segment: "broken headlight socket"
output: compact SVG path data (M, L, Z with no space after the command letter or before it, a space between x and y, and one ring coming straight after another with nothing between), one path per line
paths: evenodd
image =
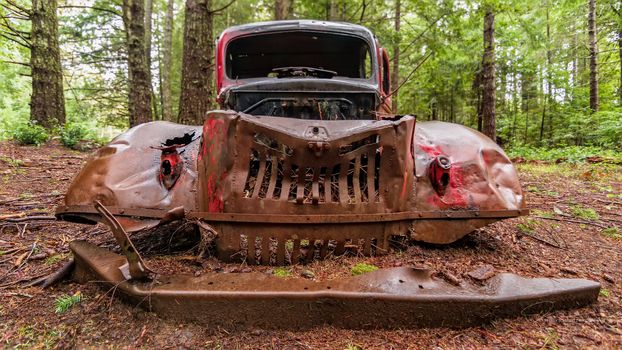
M160 162L160 168L159 177L162 184L168 191L173 187L180 176L183 169L183 161L180 155L175 146L161 148L162 152Z
M431 183L433 187L439 196L444 196L446 189L450 182L450 178L451 162L448 157L443 155L439 155L433 159L429 165L428 170L428 175Z

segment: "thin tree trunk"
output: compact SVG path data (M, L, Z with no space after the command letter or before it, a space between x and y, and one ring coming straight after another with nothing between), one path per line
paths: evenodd
M145 0L145 13L144 17L145 23L145 47L146 53L145 53L147 65L149 67L151 67L151 58L152 36L152 22L153 4L153 0Z
M163 35L162 59L161 72L161 82L160 86L161 92L161 107L163 120L171 121L173 120L172 113L172 93L171 89L172 67L172 29L174 17L174 0L168 0Z
M573 31L573 58L572 81L572 91L571 100L574 101L576 93L575 94L575 90L579 84L578 78L579 80L579 73L578 75L579 70L578 66L579 64L578 49L578 32L574 21L572 25Z
M153 29L152 29L153 0L145 0L145 51L147 66L151 73L152 61L151 53L152 49L152 35ZM151 87L151 92L152 106L153 116L156 120L161 118L160 114L158 110L158 105L155 91L153 87L152 74L148 74L150 79L149 84Z
M618 102L621 107L622 105L622 28L620 28L618 32L618 43L619 47L620 75L620 83L618 93L619 97L619 101Z
M123 7L124 22L126 33L128 64L129 90L129 108L130 116L129 123L131 127L143 123L151 121L152 117L151 103L152 99L151 80L151 74L147 64L145 38L145 27L144 0L124 0Z
M399 38L401 22L401 0L395 0L395 6L394 10L395 14L394 24L395 34L395 40L393 44L393 65L391 75L391 84L393 90L399 85L399 68L400 48L399 46L400 42ZM398 95L394 94L392 97L392 109L393 113L397 114L398 106Z
M547 91L544 97L543 104L542 116L540 128L539 142L542 143L544 134L545 124L545 120L547 113L548 104L552 94L552 86L551 63L551 51L550 30L549 11L548 2L547 0L546 17L546 23L547 45L547 49L546 54L547 58L546 69L546 87ZM549 125L549 130L551 130L552 125Z
M210 11L210 0L187 0L186 5L182 70L182 86L179 110L179 123L199 125L211 106L211 94L213 70L212 64L213 54L212 32L213 28L213 15Z
M598 69L598 64L597 62L598 58L597 39L596 16L596 0L589 0L588 28L589 42L590 72L590 107L593 112L598 111L599 107Z
M33 0L31 16L31 56L30 61L32 80L32 92L30 106L30 119L47 128L63 125L65 121L65 110L63 88L63 80L58 35L57 0Z
M294 0L275 0L274 4L275 14L275 20L282 20L291 19L293 12L293 10Z
M485 13L484 22L484 36L483 73L483 90L482 107L483 129L483 133L495 142L496 138L496 126L495 103L495 77L494 54L494 13L489 10Z

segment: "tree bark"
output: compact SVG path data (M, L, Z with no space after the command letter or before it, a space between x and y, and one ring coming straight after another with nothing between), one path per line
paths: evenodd
M130 114L129 121L130 127L143 123L148 122L152 120L152 112L151 105L152 101L151 78L151 74L147 64L145 37L145 23L144 0L124 0L123 5L123 17L126 34L126 39L128 62L129 92L129 110Z
M395 37L393 45L393 65L391 75L391 83L392 89L396 89L399 84L399 64L400 48L399 46L400 42L399 38L401 22L401 0L395 0L395 17L394 21ZM392 97L392 109L394 114L397 114L398 106L398 95L394 94Z
M598 58L597 39L596 16L596 0L589 0L588 26L589 46L590 72L590 109L594 112L598 111L599 107L598 69Z
M494 12L487 10L484 17L484 50L482 63L483 75L482 79L483 87L482 107L483 129L483 133L496 142L496 126L495 103L495 77L494 54Z
M152 49L152 26L153 4L153 0L145 0L145 54L147 66L150 72L151 73L152 61L151 53ZM148 75L150 79L149 84L151 88L152 110L154 119L160 119L155 91L153 87L152 74Z
M153 0L145 0L145 14L144 18L145 22L145 51L146 49L145 55L146 59L147 67L151 67L151 58L152 36L152 22L153 4Z
M213 70L212 64L213 54L212 34L213 28L213 16L210 10L210 0L187 0L186 4L182 72L182 86L179 110L179 123L199 125L211 106L211 94Z
M620 78L620 83L618 93L619 97L619 101L618 102L621 107L622 105L622 28L620 28L618 32L618 40L619 50Z
M172 92L171 88L172 68L172 29L174 17L174 0L168 0L163 35L161 79L160 90L161 88L161 107L163 120L171 121L173 120L172 113Z
M542 143L544 135L545 124L545 120L547 115L547 110L550 99L551 101L552 89L552 77L551 73L552 59L550 33L550 23L548 2L547 0L546 17L546 25L547 45L546 58L547 56L546 67L546 86L547 90L544 97L542 114L541 119L540 131L539 138L539 142ZM549 130L552 131L552 124L550 121Z
M282 20L291 19L293 12L294 0L275 0L274 4L275 14L275 20Z
M30 119L47 128L63 125L66 121L63 88L63 81L58 34L57 0L32 0L31 23L31 56L30 61L32 80L32 92L30 106Z

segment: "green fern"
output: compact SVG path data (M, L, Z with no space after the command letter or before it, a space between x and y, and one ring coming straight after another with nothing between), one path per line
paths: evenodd
M79 291L74 294L70 296L71 295L65 295L56 299L55 302L55 313L59 314L65 312L75 305L81 302L82 298L81 292Z

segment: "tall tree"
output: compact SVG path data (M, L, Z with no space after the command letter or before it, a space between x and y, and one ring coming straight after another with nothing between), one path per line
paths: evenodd
M598 75L598 58L597 39L596 16L596 0L588 0L588 25L589 47L590 69L590 109L595 112L599 110L599 98Z
M274 0L274 9L275 11L274 16L275 20L282 20L291 19L293 12L294 0Z
M614 11L617 16L618 27L617 31L618 39L618 43L619 65L620 75L619 79L618 93L619 105L622 106L622 11L622 6L620 6L620 10L613 5L611 5L612 10Z
M172 69L172 39L173 31L174 9L175 0L168 0L167 5L163 35L161 72L161 82L160 87L162 118L168 121L172 121L172 93L171 89Z
M484 28L483 32L484 46L484 50L482 62L482 83L483 87L482 106L483 129L483 133L494 141L496 138L496 126L495 103L495 82L494 49L494 25L495 15L492 9L487 9L484 16Z
M130 114L129 121L130 127L143 123L148 122L152 120L152 105L151 72L147 64L146 46L145 39L145 21L144 0L123 0L123 19L126 35L129 87L129 108Z
M152 37L153 7L154 5L153 0L145 0L145 18L144 16L145 24L145 51L146 63L149 70L151 73L152 62L151 52L152 50ZM151 95L153 116L157 119L159 117L157 101L155 93L153 87L153 83L151 74L149 76L150 79L149 84L151 88Z
M200 124L211 105L211 94L213 70L212 62L214 49L212 41L213 31L213 14L210 10L210 0L186 0L182 72L182 86L179 110L179 122L186 124Z
M30 14L31 24L30 43L31 55L30 62L32 81L31 109L30 114L31 120L36 121L47 128L65 124L65 110L63 88L63 77L60 56L58 33L57 0L33 0Z
M395 34L393 46L393 65L391 75L391 83L392 89L398 88L399 82L399 75L400 37L401 13L401 0L395 0L395 4L394 13L395 17L394 20L394 24ZM398 107L398 95L396 94L392 96L392 109L393 113L397 113Z

